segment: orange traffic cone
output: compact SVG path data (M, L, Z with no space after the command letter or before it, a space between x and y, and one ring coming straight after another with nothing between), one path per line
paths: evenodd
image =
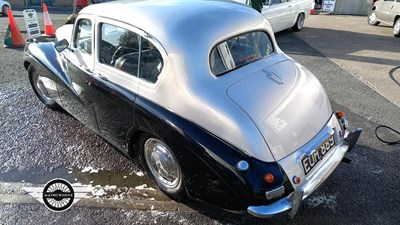
M16 48L23 47L25 46L25 42L21 34L14 18L12 14L12 12L9 7L7 10L9 22L9 24L4 41L4 47L9 48Z
M312 4L312 6L310 11L310 15L314 15L315 13L315 0Z
M45 31L45 35L50 36L55 36L55 30L53 25L52 24L48 11L47 7L45 3L43 3L43 13L44 17Z

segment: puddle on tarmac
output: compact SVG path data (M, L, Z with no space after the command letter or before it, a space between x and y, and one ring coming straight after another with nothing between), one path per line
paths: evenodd
M69 169L60 167L50 172L30 171L11 171L3 173L0 173L0 182L22 182L36 184L45 184L51 180L57 178L61 178L66 180L73 184L76 183L80 183L83 185L91 185L93 188L92 196L109 199L145 199L161 201L166 201L171 200L156 188L156 187L152 180L141 172L118 172L98 170L89 167L82 169Z

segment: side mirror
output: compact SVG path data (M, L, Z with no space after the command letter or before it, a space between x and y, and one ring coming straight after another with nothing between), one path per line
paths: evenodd
M56 42L54 46L57 51L60 52L61 52L67 48L68 48L69 44L67 40L66 39L62 39L61 41Z

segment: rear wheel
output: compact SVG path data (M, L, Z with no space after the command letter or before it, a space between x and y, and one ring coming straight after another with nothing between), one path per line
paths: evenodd
M400 37L400 18L398 18L394 25L393 29L393 33L395 37Z
M377 21L375 10L373 10L371 11L370 12L368 16L368 22L370 25L374 25L375 26L379 24L381 22Z
M2 13L4 16L8 16L8 10L6 10L10 7L6 5L3 5L2 8Z
M45 88L46 79L48 79L48 78L41 76L33 65L29 65L28 70L28 74L30 83L36 95L39 99L42 102L48 107L52 109L59 109L59 105L51 98L46 87Z
M139 140L139 144L141 152L140 156L143 165L146 171L153 179L159 188L167 195L171 198L177 200L181 199L186 196L186 194L183 182L183 175L179 164L174 154L171 150L163 141L156 137L151 135L145 135Z
M303 28L305 19L305 15L302 13L301 12L298 16L295 24L292 28L292 30L298 32L296 31L300 31Z

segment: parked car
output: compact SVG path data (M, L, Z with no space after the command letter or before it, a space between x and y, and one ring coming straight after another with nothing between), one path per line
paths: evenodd
M264 5L261 13L265 16L272 27L274 33L290 28L294 31L299 31L303 28L305 20L310 14L311 9L314 1L312 0L264 0ZM248 4L248 0L234 0L243 4Z
M0 0L1 11L3 15L3 16L7 16L8 15L7 10L9 8L11 8L10 3L6 1L2 0Z
M383 23L389 25L393 27L393 33L395 37L399 37L400 35L400 0L379 0L375 2L374 2L373 6L372 6L368 16L368 23L371 25L378 25L379 23Z
M271 27L265 17L247 6L229 1L154 0L150 1L119 1L87 6L80 12L74 25L65 25L57 30L58 43L29 43L24 52L24 66L28 72L28 77L37 98L50 108L61 107L127 155L140 158L147 173L164 193L176 200L189 197L230 210L246 210L254 216L265 218L284 213L295 214L304 198L309 196L326 180L343 158L345 153L353 148L362 130L350 132L343 114L334 111L321 84L310 71L283 53L277 44Z

